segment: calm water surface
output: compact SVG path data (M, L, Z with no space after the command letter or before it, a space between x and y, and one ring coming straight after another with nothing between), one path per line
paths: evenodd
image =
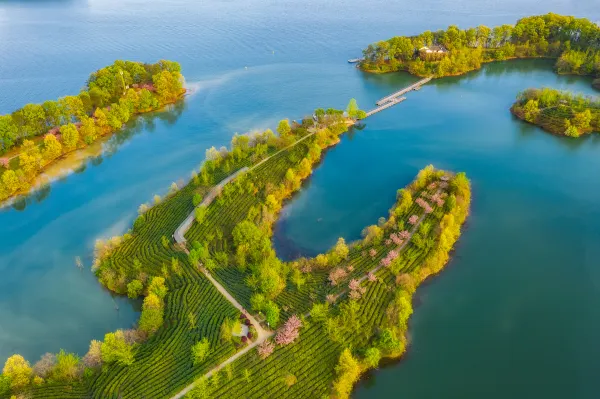
M119 327L130 327L137 317L135 304L104 292L89 271L94 240L125 232L135 216L137 207L182 178L201 162L206 147L226 144L233 133L272 127L283 117L298 118L318 106L343 107L353 95L365 109L377 99L414 79L405 75L366 76L344 62L368 43L400 33L409 34L457 23L462 26L509 23L524 15L554 11L600 20L600 9L591 2L514 0L399 2L319 1L155 1L0 1L0 113L27 104L78 92L90 72L119 58L152 62L163 57L180 61L189 86L198 91L172 110L139 120L110 142L107 153L33 197L0 213L0 360L18 351L34 362L43 352L64 349L84 353L89 341ZM481 72L428 85L402 105L372 117L364 130L346 137L339 146L331 150L302 193L288 205L278 226L275 244L281 255L312 254L326 249L339 235L353 240L391 206L396 188L405 185L424 164L466 171L473 180L474 200L468 227L446 272L418 292L421 302L412 320L410 354L398 365L385 368L360 386L355 397L572 397L589 398L597 392L600 350L594 340L600 333L600 274L597 221L600 215L599 141L595 136L575 142L553 137L513 120L506 111L518 91L532 85L548 85L590 92L588 79L555 76L544 61L489 65ZM75 256L83 258L86 270L76 269Z

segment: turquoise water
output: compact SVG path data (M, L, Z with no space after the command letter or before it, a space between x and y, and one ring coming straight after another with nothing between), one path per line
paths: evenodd
M378 98L415 79L402 74L378 76L364 75L345 62L368 43L400 33L409 34L457 23L462 26L509 23L524 15L553 11L600 19L600 10L592 4L567 1L430 1L426 2L344 1L185 1L0 1L0 112L79 91L89 72L121 58L152 62L162 58L179 60L193 94L169 112L146 117L112 140L105 155L89 162L83 169L56 182L36 196L0 212L0 359L18 351L34 362L42 353L62 349L84 353L89 341L119 327L130 327L137 317L137 304L112 296L100 287L89 270L94 240L125 232L135 217L138 205L165 191L174 180L186 179L211 145L226 145L233 133L272 127L283 117L299 118L318 106L343 107L352 96L366 109ZM594 338L600 334L598 246L599 152L597 136L575 141L556 138L513 120L507 110L517 92L531 85L550 85L590 92L589 79L555 76L545 62L523 62L488 65L482 72L436 82L411 95L407 101L370 119L365 129L349 135L329 153L304 190L286 207L274 241L281 254L314 253L326 249L339 236L356 239L363 227L387 212L397 188L405 185L424 164L467 171L474 184L473 212L450 267L418 293L420 303L411 322L411 351L402 363L382 369L358 388L356 397L527 397L593 397L600 357ZM86 270L76 269L75 256L83 258Z

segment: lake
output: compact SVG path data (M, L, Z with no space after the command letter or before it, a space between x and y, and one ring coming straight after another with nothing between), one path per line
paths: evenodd
M369 1L206 1L60 1L0 1L0 112L5 113L30 102L39 102L79 91L90 72L121 58L151 62L162 58L180 61L192 94L169 111L140 118L108 142L105 153L30 198L0 212L0 359L17 352L34 362L41 354L66 349L84 354L91 339L100 339L106 332L133 325L140 305L104 291L89 270L95 240L124 233L132 223L140 204L166 192L171 182L188 178L210 146L226 145L234 133L275 127L280 118L300 118L318 106L343 108L352 96L366 109L377 99L416 79L405 74L365 75L346 63L368 43L398 34L410 34L446 26L512 23L521 16L551 11L600 19L598 6L568 1L455 1L401 2ZM575 141L554 137L513 119L508 110L518 91L531 86L545 85L592 93L589 78L557 77L545 60L490 64L478 73L436 81L409 95L406 102L370 118L364 130L347 135L337 147L331 149L304 189L285 207L273 241L282 256L319 253L341 236L353 240L391 206L396 190L411 181L417 171L430 162L441 168L466 171L473 183L473 208L453 259L445 271L417 292L419 303L411 320L411 345L406 358L375 373L358 386L356 398L379 397L592 397L597 392L600 351L595 341L600 332L600 274L597 220L600 215L600 140L595 136ZM84 271L75 266L77 255L85 262Z

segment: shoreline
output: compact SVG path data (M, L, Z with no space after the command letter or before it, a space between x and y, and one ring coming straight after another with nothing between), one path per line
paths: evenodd
M26 190L20 190L5 199L0 200L0 211L8 207L21 200L25 199L60 179L76 173L77 169L85 165L88 160L102 155L105 150L104 146L110 139L124 131L128 127L124 126L120 129L104 134L91 144L80 147L66 153L44 165L37 175L35 175L29 183L30 187ZM153 112L159 113L167 111L167 108L185 99L189 92L187 89L176 100L165 103L160 108L134 114L131 120L135 119Z

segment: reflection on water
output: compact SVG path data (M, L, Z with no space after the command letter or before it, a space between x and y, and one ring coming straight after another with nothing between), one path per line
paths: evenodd
M168 125L174 125L185 109L185 100L181 100L158 111L139 115L133 118L120 131L105 137L82 149L69 153L58 162L51 164L32 184L33 188L30 193L16 197L5 202L1 207L9 205L13 209L19 211L25 210L28 204L41 202L49 196L53 181L65 181L71 173L82 174L87 170L88 165L97 166L101 165L104 159L112 156L124 145L136 135L144 131L151 132L156 128L155 120L163 121Z

